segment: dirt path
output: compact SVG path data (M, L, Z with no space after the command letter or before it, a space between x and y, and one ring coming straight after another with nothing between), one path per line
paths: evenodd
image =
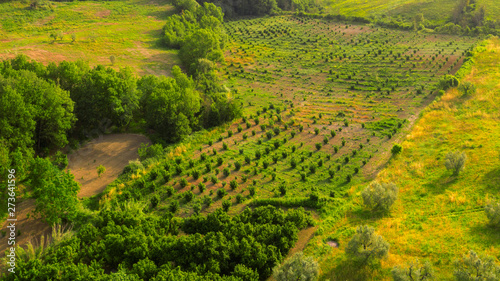
M69 163L68 167L75 176L75 178L81 185L81 189L78 195L80 198L87 197L97 194L103 191L107 185L113 181L118 176L129 161L138 158L137 150L142 143L150 143L149 139L142 135L134 134L112 134L101 136L93 140L68 156ZM23 245L30 241L38 241L43 234L46 238L51 232L51 227L39 218L27 217L35 208L35 199L25 199L16 203L16 246ZM9 230L7 228L9 222L4 221L0 231L5 231L5 236L0 235L0 257L4 256L6 250L11 247L8 243ZM107 171L99 178L97 174L97 166L104 165ZM19 230L21 235L17 231Z

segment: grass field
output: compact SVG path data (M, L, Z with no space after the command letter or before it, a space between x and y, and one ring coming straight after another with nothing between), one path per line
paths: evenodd
M30 2L17 1L0 3L0 20L1 24L0 37L0 59L7 59L12 58L19 54L24 54L33 59L44 63L59 62L63 60L74 61L80 59L87 61L92 65L100 64L118 69L127 66L135 70L137 74L149 74L164 75L169 74L172 66L179 63L176 51L166 50L160 46L161 34L166 17L174 11L164 0L153 1L133 0L124 2L120 1L108 1L104 2L86 1L64 2L47 2L46 7L34 10L29 8ZM61 32L64 38L54 41L48 36L54 32ZM110 60L111 55L116 58L113 67Z
M326 12L353 16L372 17L377 18L382 17L399 17L404 20L408 21L412 21L415 15L422 13L426 19L436 24L444 24L451 16L454 9L457 4L456 0L401 0L325 0ZM500 20L500 2L493 0L478 0L478 6L482 6L486 7L486 17L493 20Z
M479 47L480 52L474 56L475 64L470 75L464 79L473 83L479 88L473 96L463 96L455 89L451 89L429 106L403 142L403 153L392 159L384 170L377 176L376 180L386 182L395 182L400 188L400 196L390 214L382 217L371 213L363 207L360 192L368 183L356 185L351 188L352 202L351 210L338 222L330 225L325 222L323 235L316 236L305 251L321 259L323 274L322 280L389 280L390 268L417 258L421 260L430 259L437 273L438 280L452 280L453 268L453 260L472 250L490 255L500 261L500 233L489 226L483 208L488 199L499 199L498 186L500 179L500 107L500 77L497 62L500 58L500 41L496 38L486 41L486 47ZM345 260L344 249L356 226L362 224L372 225L391 245L389 257L383 261L381 269L372 270L361 270L352 266ZM457 178L444 168L445 153L456 150L464 151L468 158L465 170ZM329 238L337 238L340 242L341 248L330 250L323 242Z

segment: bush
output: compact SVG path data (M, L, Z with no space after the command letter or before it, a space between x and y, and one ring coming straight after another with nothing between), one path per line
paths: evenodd
M474 84L470 82L466 81L466 82L461 83L458 89L462 95L471 95L475 93L476 92L476 88Z
M201 181L198 185L199 192L202 193L205 191L206 187L207 186L203 183Z
M55 155L54 156L54 160L52 163L60 169L65 169L68 165L68 161L67 156L60 151L57 151Z
M233 191L234 190L238 187L238 184L236 180L231 180L230 183L230 187Z
M261 157L261 153L258 149L255 153L255 157L256 159L260 159Z
M237 130L239 133L244 129L240 126L242 125L238 125Z
M414 262L410 262L409 266L403 268L398 266L393 267L392 271L392 276L394 281L414 281L412 280L426 281L433 280L435 276L434 271L430 262L426 261L422 266L417 258Z
M245 162L248 164L252 163L251 162L251 160L249 156L245 156Z
M264 160L263 163L263 168L266 169L268 168L269 164L270 163L266 160Z
M394 144L391 150L391 152L394 156L395 155L399 154L402 150L402 146L399 144Z
M223 163L223 158L222 157L218 157L217 160L217 166L221 166Z
M249 193L252 198L254 196L256 192L256 188L254 186L250 186L249 188L248 186Z
M318 135L320 131L318 128L316 128L314 129L315 135Z
M227 191L223 188L219 188L217 191L217 194L218 198L223 198L226 194L227 196Z
M183 196L186 201L187 202L191 202L194 197L194 194L190 191L188 191L184 193L184 196Z
M187 186L188 184L188 183L187 179L183 178L181 178L180 181L180 186L183 188Z
M266 132L266 136L269 141L271 139L273 135L271 131L267 131L269 132Z
M480 256L471 250L468 255L464 255L462 259L454 261L455 268L454 275L457 281L482 280L487 281L492 280L500 280L500 267L495 262L494 258L487 256Z
M160 202L160 198L158 194L155 194L151 197L150 202L151 208L155 208L159 203Z
M243 202L244 198L241 194L237 194L236 197L236 202L239 204Z
M485 207L485 211L491 225L496 227L500 227L500 201L490 201Z
M144 161L146 159L150 158L154 158L161 159L165 154L165 152L161 144L157 144L150 146L146 144L141 144L140 148L138 149L138 153L140 161Z
M440 79L439 84L440 88L444 90L446 90L452 87L454 87L458 86L459 82L459 81L455 76L451 75L445 75Z
M397 186L393 183L380 183L375 181L365 188L362 194L363 201L365 205L373 210L381 210L385 211L389 210L394 203L397 199L398 194L398 190Z
M301 280L316 280L319 274L319 266L317 262L311 257L307 257L301 252L297 252L294 256L287 260L281 265L278 266L273 269L273 275L274 279L278 281Z
M327 136L324 136L323 141L323 142L325 145L328 144L329 140Z
M320 150L322 148L322 144L320 143L316 143L315 146L317 150Z
M216 176L212 176L211 178L211 182L214 184L218 183L218 178Z
M207 206L210 206L212 203L212 198L210 196L206 195L205 195L203 199L203 203Z
M330 134L332 138L336 136L336 133L333 129L332 131L331 129Z
M378 259L380 259L387 256L389 249L390 245L379 235L375 234L375 229L366 225L361 226L357 226L356 233L350 241L349 241L345 251L347 256L365 263Z
M228 169L227 167L223 169L223 173L225 177L229 176L230 174L230 172L229 167Z
M103 165L99 165L97 168L97 171L98 177L101 177L102 174L105 173L106 169Z
M199 203L197 203L193 205L193 210L194 214L198 215L200 212L202 207L201 206Z
M273 130L273 131L276 136L280 134L280 129L277 127L276 126Z
M169 211L172 213L176 213L179 208L179 202L177 200L173 200L170 204L169 207Z
M463 152L456 151L454 152L449 152L446 156L446 158L445 165L447 169L453 171L453 175L458 175L464 168L466 160L466 154Z
M227 200L224 200L222 203L222 207L224 211L224 212L228 212L228 211L232 204L231 205L231 201Z
M222 144L224 150L227 150L228 149L228 145L224 142Z
M193 178L196 180L198 179L200 175L200 171L198 170L193 170L192 173Z
M168 197L172 196L175 191L175 189L171 186L167 186L165 189L165 191Z
M287 195L286 194L286 190L287 192L286 186L283 182L281 185L280 183L279 189L281 196Z

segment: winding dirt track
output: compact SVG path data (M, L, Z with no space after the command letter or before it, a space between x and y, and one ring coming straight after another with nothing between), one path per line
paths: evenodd
M145 136L136 134L112 134L99 136L68 156L69 163L68 168L75 176L75 180L81 184L81 189L78 195L79 198L88 197L98 194L104 190L121 172L130 160L134 160L138 158L137 150L142 143L152 143ZM38 217L36 218L27 216L35 209L35 199L25 199L19 200L16 203L16 246L23 245L30 241L38 245L41 236L47 237L51 232L51 227L45 223ZM9 230L7 228L9 222L3 221L1 231L5 231L5 237L0 236L0 257L4 257L6 250L11 247L8 243ZM97 166L102 165L106 168L106 172L99 178L97 174ZM21 235L17 235L18 229ZM4 267L3 263L0 267Z

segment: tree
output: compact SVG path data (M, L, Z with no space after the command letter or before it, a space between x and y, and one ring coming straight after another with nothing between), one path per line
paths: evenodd
M392 276L394 281L424 281L433 280L435 276L434 271L430 262L426 261L422 266L417 258L414 262L410 262L410 264L406 267L395 266L392 270Z
M446 156L446 158L445 165L447 169L453 171L453 175L455 176L459 174L464 168L465 164L467 158L465 153L463 152L456 151L454 152L449 152Z
M287 281L291 280L298 281L312 281L317 280L319 273L319 265L312 257L308 257L303 254L303 252L298 252L293 256L282 264L278 266L273 269L273 277L278 281Z
M379 210L388 211L397 199L398 194L398 190L397 186L393 183L380 183L375 181L365 188L362 194L363 201L365 205L373 210Z
M402 150L402 146L399 144L394 144L391 150L391 152L394 156L395 155L399 154Z
M474 84L470 82L466 81L462 83L461 83L458 89L462 95L466 95L469 96L475 93L476 92L476 88Z
M141 101L141 105L147 125L168 142L175 142L191 132L192 128L198 123L195 114L199 112L200 108L200 98L199 93L192 89L193 81L182 73L178 66L173 66L172 71L175 78L166 77L146 76L141 78L138 82L138 88L142 91L143 95Z
M365 225L361 226L357 226L356 233L353 237L348 243L346 250L346 254L352 258L358 259L364 263L374 260L383 258L387 256L390 246L380 235L376 234L374 228Z
M487 216L490 221L490 224L493 226L500 227L500 201L490 201L485 207L485 211Z
M45 221L51 224L61 223L63 219L71 220L75 218L78 201L77 195L80 189L79 184L74 180L74 176L68 171L61 171L48 160L37 157L34 161L29 178L30 185L33 191L33 194L36 199L36 203L35 213L40 213Z
M102 174L105 173L106 169L103 165L99 165L97 168L98 177L101 177Z
M211 30L207 29L197 29L187 37L179 52L179 56L184 65L188 68L190 74L195 74L198 68L199 59L207 59L214 62L218 62L223 60L223 55L221 47L223 43L220 40L219 36Z
M457 281L493 281L500 280L500 267L495 263L493 258L489 256L480 256L471 250L468 255L464 255L462 259L454 261L455 268L454 275Z

